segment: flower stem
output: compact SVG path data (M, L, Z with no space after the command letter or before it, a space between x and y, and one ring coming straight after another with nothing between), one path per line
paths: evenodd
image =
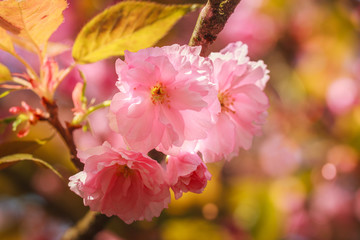
M85 120L89 115L97 110L107 107L109 107L111 103L111 100L107 100L94 106L89 107L85 114L80 118L78 119L73 118L72 124L79 124Z
M202 10L199 16L193 33L190 40L189 45L192 46L202 46L201 56L205 56L208 48L216 39L218 35L224 27L227 21L230 16L234 11L240 0L209 0L205 6Z
M102 108L108 107L110 106L111 100L107 100L103 102L94 106L89 107L87 113L85 115L86 117L95 111Z

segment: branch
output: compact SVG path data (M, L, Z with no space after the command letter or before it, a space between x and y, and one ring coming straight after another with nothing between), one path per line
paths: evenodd
M94 239L94 236L105 227L106 223L110 220L110 218L102 214L96 212L90 211L75 225L75 226L67 230L65 234L63 235L62 240L85 240Z
M70 150L71 160L76 167L80 170L82 170L84 165L83 164L77 156L77 152L73 137L73 131L78 127L68 124L67 124L66 128L63 127L59 119L58 112L58 108L55 102L49 102L47 99L43 98L42 100L42 104L43 104L50 115L50 116L47 120L58 132L61 136Z
M216 39L218 35L224 27L227 21L230 16L234 11L236 7L241 0L209 0L205 6L202 10L197 21L195 28L189 43L190 46L202 46L201 56L205 56L209 45L211 45Z

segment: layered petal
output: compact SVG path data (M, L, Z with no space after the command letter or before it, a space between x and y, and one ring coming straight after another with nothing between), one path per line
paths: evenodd
M218 100L221 106L221 110L215 123L216 124L208 133L208 137L197 141L196 150L202 152L205 162L212 162L224 159L228 160L237 155L240 148L247 149L251 147L253 137L261 133L261 128L265 121L266 111L268 107L268 99L263 90L269 78L266 66L262 61L255 62L251 62L247 56L247 46L238 42L229 45L218 53L212 53L209 57L213 64L212 81L216 86L218 93Z
M79 153L79 157L84 164L84 170L71 177L69 183L70 189L83 198L84 204L90 207L91 210L100 212L109 216L115 215L122 219L125 223L130 223L137 220L146 220L150 221L153 217L158 217L163 209L167 207L170 201L169 187L166 181L162 167L155 161L140 153L119 149L114 149L107 142L102 145Z
M217 102L215 85L209 81L212 69L211 64L208 60L199 56L200 47L173 45L160 48L150 48L141 50L135 53L125 52L125 61L117 60L116 65L116 70L119 77L117 84L120 93L115 94L112 100L109 117L111 128L122 135L131 149L146 153L151 149L159 147L166 150L174 146L180 147L187 140L194 140L206 138L208 129L212 126L212 122L220 111L220 106Z
M197 154L186 153L182 153L176 156L169 156L167 159L166 174L168 183L172 189L175 195L176 199L180 198L184 192L201 193L207 185L207 181L211 180L211 175L208 170L206 166L201 159Z

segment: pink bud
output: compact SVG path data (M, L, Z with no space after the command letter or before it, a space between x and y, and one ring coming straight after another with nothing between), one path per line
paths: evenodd
M189 191L195 193L201 193L207 185L207 181L211 179L211 175L208 171L206 165L202 161L200 157L196 154L187 153L183 153L178 156L172 156L168 157L166 171L168 183L174 192L176 199L180 198L184 192L188 192Z

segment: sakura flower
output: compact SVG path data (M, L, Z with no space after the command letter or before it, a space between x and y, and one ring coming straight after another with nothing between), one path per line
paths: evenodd
M268 97L262 92L268 79L268 71L262 61L254 62L249 61L247 54L247 47L240 42L229 44L229 45L219 53L212 53L209 57L213 64L214 69L213 74L213 80L218 92L218 97L221 107L221 111L215 126L209 130L207 139L198 140L197 149L203 154L205 162L211 162L220 160L224 158L229 159L237 154L240 148L248 149L251 147L253 136L261 133L261 126L264 122L268 105Z
M167 159L167 164L166 169L167 179L170 186L174 192L176 199L180 198L184 192L188 192L201 193L207 185L207 181L211 179L211 175L208 170L206 166L201 159L197 154L183 153L178 156L169 156Z
M119 77L117 84L120 92L114 95L111 104L109 118L112 129L121 134L129 146L135 150L146 152L154 148L168 149L172 146L180 146L186 140L193 140L207 137L207 132L211 125L211 121L221 109L216 98L216 91L213 84L208 82L211 64L199 55L201 47L194 47L174 45L160 48L148 48L135 53L125 52L125 61L118 59L116 63L116 70Z
M109 216L116 215L128 224L136 220L151 220L154 216L158 217L163 209L167 207L170 201L169 187L166 183L162 167L155 161L140 153L131 151L114 149L109 143L105 142L102 146L98 146L79 153L78 156L84 164L84 170L70 177L69 188L78 195L82 197L85 205L89 206L91 210L100 212Z

